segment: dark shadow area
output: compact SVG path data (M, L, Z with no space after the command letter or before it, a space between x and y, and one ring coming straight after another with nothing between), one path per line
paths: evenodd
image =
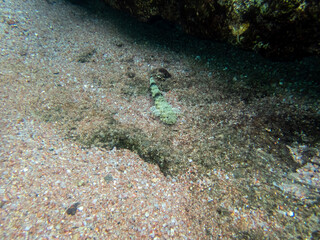
M108 6L101 1L77 0L70 0L71 2L80 6L92 14L92 18L97 18L104 19L114 24L122 35L129 41L137 43L148 43L148 48L153 48L169 50L188 56L192 59L197 58L198 63L203 64L203 68L209 71L222 71L227 73L231 76L243 76L242 80L242 86L236 85L237 89L230 94L241 94L243 100L248 101L258 96L272 95L280 89L281 91L285 89L311 101L319 100L320 84L320 57L313 56L290 62L278 62L267 59L256 53L242 50L226 43L210 41L201 39L185 34L178 26L168 22L158 17L154 17L147 23L139 22L127 13L118 11ZM229 85L234 83L228 81Z
M204 132L208 131L211 119L226 123L219 129L234 136L239 135L236 139L223 141L230 141L240 145L239 139L244 142L251 142L246 148L251 144L257 148L262 148L266 146L272 146L270 152L284 161L285 165L290 168L297 166L293 162L288 161L286 146L294 143L314 145L319 141L320 131L320 117L317 105L320 99L320 58L315 56L291 62L277 62L264 58L256 53L240 50L228 44L200 39L190 36L181 31L178 26L167 22L159 17L154 17L147 23L140 22L126 13L115 10L107 6L101 1L80 1L72 0L71 2L78 5L86 10L91 18L98 18L112 23L123 36L124 41L142 45L146 48L175 52L190 58L190 69L197 69L194 71L217 72L222 75L216 83L210 82L211 77L195 78L187 78L170 86L166 83L162 83L162 89L178 89L182 92L179 100L194 106L200 105L205 106L222 100L209 94L217 90L224 94L223 101L230 100L231 104L235 105L244 103L244 107L240 108L241 113L235 113L236 109L226 109L221 113L213 112L203 107L202 119L193 122ZM113 146L126 148L137 151L141 157L157 163L159 157L153 160L150 158L160 154L152 152L144 153L137 144L124 134L120 134L120 138ZM201 159L201 164L207 168L213 167L217 164L216 160L211 162L207 152L215 151L216 145L201 147L203 153L193 157ZM204 96L190 95L186 89L196 86ZM254 158L244 152L238 162ZM237 119L234 124L226 124L233 118ZM159 166L167 174L166 167Z

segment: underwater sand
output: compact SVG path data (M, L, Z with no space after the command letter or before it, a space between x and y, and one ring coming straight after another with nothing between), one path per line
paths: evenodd
M253 53L241 51L225 44L202 41L186 36L175 27L160 21L150 24L139 23L122 13L96 5L92 7L73 5L67 1L5 0L0 4L0 78L1 82L0 157L1 166L0 193L0 238L6 239L184 239L319 239L319 158L320 115L319 102L319 57L311 57L291 62L271 62ZM150 73L160 73L162 68L172 75L157 82L166 99L178 112L178 122L171 126L163 124L151 111L153 103L149 90Z

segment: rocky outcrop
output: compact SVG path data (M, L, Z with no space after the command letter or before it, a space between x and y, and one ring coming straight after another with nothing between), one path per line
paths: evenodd
M318 0L178 0L103 0L111 6L117 9L124 10L143 21L148 21L159 17L177 24L181 26L187 33L209 39L216 39L226 41L246 49L254 50L268 57L280 59L288 59L313 54L320 55L320 4Z

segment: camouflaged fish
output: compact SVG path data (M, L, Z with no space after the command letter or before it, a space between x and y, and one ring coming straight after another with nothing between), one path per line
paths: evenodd
M162 94L160 90L156 84L154 75L153 77L152 75L150 78L150 89L152 97L154 101L155 106L151 108L152 111L155 116L159 117L162 122L169 125L175 124L177 120L177 110L174 109L166 100Z

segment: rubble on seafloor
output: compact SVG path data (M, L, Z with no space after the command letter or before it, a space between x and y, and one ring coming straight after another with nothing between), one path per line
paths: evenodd
M294 147L288 146L293 160L301 166L294 172L288 174L286 179L282 179L282 183L272 183L277 187L286 193L290 193L296 198L300 199L310 204L314 203L319 200L320 187L320 153L318 149L314 150L309 148L305 145L301 145Z

